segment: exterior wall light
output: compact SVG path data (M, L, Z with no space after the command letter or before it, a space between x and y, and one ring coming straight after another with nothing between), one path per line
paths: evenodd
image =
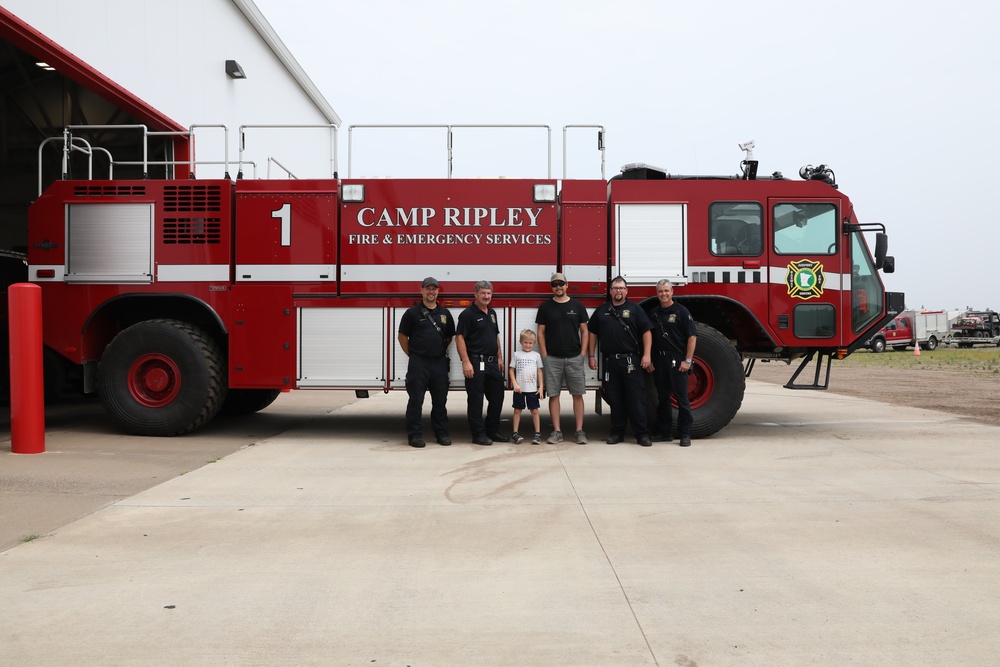
M245 79L247 76L236 60L226 60L225 66L227 75L233 79Z

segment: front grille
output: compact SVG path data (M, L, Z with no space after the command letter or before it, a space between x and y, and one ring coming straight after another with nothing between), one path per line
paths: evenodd
M217 185L205 185L192 184L192 185L164 186L163 211L168 212L213 212L221 210L222 199L221 188Z
M168 245L217 244L221 243L221 218L163 218L163 230L162 243Z

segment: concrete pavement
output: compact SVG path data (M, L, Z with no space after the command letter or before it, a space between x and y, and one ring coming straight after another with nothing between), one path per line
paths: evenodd
M750 381L743 408L729 429L692 447L605 445L608 418L587 414L591 444L473 446L464 427L464 396L453 392L450 403L456 445L415 450L406 445L400 427L405 394L397 393L306 416L295 426L0 554L0 663L47 665L686 665L994 665L1000 652L1000 452L1000 429L953 416Z

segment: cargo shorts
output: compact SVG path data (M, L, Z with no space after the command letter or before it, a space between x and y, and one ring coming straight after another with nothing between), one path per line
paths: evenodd
M578 355L568 358L556 357L548 355L544 362L545 393L547 397L559 396L564 385L571 395L584 395L586 390L584 355Z

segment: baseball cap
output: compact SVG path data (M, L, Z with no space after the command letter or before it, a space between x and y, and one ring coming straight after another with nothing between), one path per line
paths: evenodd
M564 274L556 272L558 273L553 273L550 279L550 283L558 282L562 282L564 283L568 282Z
M433 277L425 277L422 283L422 288L431 287L429 286L439 287L438 281Z

